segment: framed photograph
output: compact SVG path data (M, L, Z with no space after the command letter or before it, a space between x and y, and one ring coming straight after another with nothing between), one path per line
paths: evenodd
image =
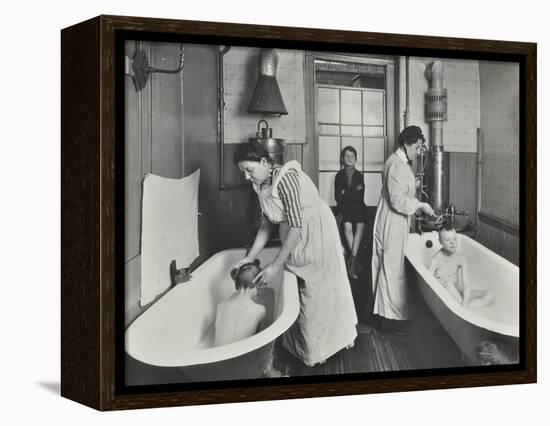
M536 43L526 43L110 16L101 16L62 30L62 395L95 408L105 410L528 383L536 382L536 239L525 236L536 235Z

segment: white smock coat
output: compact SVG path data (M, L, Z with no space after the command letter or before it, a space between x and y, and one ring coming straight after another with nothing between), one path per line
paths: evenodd
M297 320L283 336L283 346L307 365L311 366L326 359L353 342L357 336L356 327L357 319L336 222L333 213L325 202L320 198L317 188L311 180L301 169L300 164L296 161L289 161L281 169L270 186L260 189L259 185L254 185L263 212L271 222L280 224L280 239L284 242L290 228L287 221L282 202L278 193L277 186L283 176L291 169L298 173L299 179L302 219L299 238L285 263L285 268L300 278L299 283L300 311Z
M419 208L419 202L415 196L415 177L409 165L405 154L402 149L398 149L387 160L384 165L382 190L376 213L373 234L373 246L372 271L374 298L374 313L389 319L402 320L410 319L413 305L410 302L410 289L407 284L405 273L405 251L407 244L410 226L410 217Z

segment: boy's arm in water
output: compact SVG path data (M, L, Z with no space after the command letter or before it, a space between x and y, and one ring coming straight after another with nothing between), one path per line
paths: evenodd
M437 251L433 257L432 258L429 265L429 271L432 276L435 276L435 273L438 266L438 262L440 251Z
M450 285L442 279L437 272L437 270L440 266L440 258L441 250L439 250L434 256L431 261L429 267L429 271L438 281L442 286L448 290L455 299L460 303L462 303L462 297L454 285Z
M459 291L457 289L454 284L450 284L446 286L447 289L451 294L457 301L458 303L462 304L463 302L463 298Z
M457 279L462 281L462 299L463 297L462 304L463 306L467 307L470 300L471 294L471 289L468 277L467 265L462 255L460 258L460 262L458 266L458 274Z

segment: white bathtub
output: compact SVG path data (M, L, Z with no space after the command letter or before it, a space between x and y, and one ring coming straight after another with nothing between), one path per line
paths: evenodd
M489 289L495 294L495 301L485 308L466 308L459 304L427 269L433 256L441 247L436 231L420 235L410 233L406 257L412 267L410 272L414 275L420 291L426 303L461 351L468 365L481 365L477 352L478 344L487 340L503 344L517 353L519 341L519 268L465 235L458 234L458 249L465 255L468 266L469 280L472 287ZM430 240L433 246L428 247Z
M243 249L232 249L215 254L192 273L191 281L176 285L133 322L127 329L125 335L125 346L128 364L126 375L127 384L178 383L189 381L248 379L260 377L271 361L273 342L293 324L299 314L299 300L296 276L288 272L282 272L267 286L261 290L264 295L271 295L273 309L268 309L269 325L260 332L244 340L223 346L213 347L213 327L217 305L224 300L235 290L234 283L229 275L232 265L246 254ZM276 256L277 249L265 249L260 257L262 267Z

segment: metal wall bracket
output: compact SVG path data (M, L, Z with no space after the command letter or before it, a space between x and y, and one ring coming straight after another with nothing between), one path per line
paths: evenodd
M170 70L155 68L150 66L148 58L144 50L137 50L131 59L127 57L125 59L125 70L126 74L132 76L136 87L137 92L143 90L146 86L150 74L156 73L173 74L178 74L184 69L184 48L182 44L180 51L180 59L178 68Z

